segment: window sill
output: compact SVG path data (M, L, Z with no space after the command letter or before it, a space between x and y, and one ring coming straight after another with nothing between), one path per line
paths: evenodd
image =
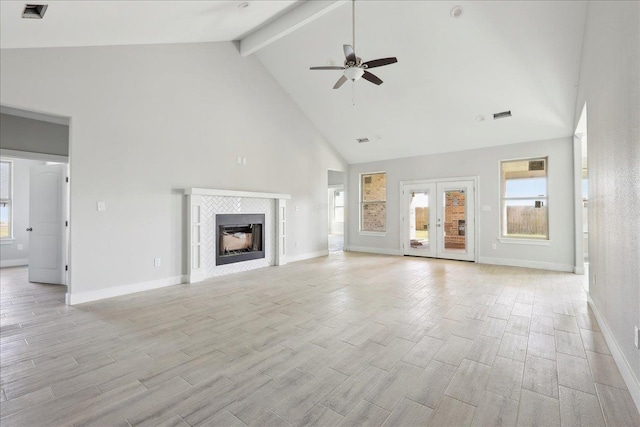
M382 232L366 231L359 231L359 235L368 236L386 236L386 232Z
M550 240L542 239L530 239L508 238L498 238L499 242L505 244L515 244L524 245L545 246L549 246L551 242Z
M4 239L0 239L0 245L6 245L13 244L15 240L14 238L2 238Z

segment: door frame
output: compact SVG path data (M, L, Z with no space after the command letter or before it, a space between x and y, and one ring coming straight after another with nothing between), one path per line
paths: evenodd
M348 198L349 192L349 175L348 171L332 168L328 168L325 176L327 181L325 187L327 190L341 186L344 193L344 206L343 210L344 214L343 233L343 252L347 252L349 229L349 210L348 206L349 202ZM330 185L328 182L329 171L337 172L342 174L342 183ZM327 222L327 238L330 231L328 221ZM328 254L328 240L325 248ZM328 198L326 198L328 210L329 208ZM328 220L328 212L325 216Z
M467 181L472 181L474 188L474 197L473 195L474 207L473 212L474 218L473 222L474 228L474 241L473 261L468 261L477 263L479 259L479 242L480 230L478 224L479 202L479 176L464 176L460 177L455 177L437 178L399 181L399 214L400 221L399 246L401 254L404 256L404 207L404 195L403 191L405 185L415 185L434 184L440 182Z
M0 107L5 113L5 108L20 111L25 118L32 118L38 120L48 121L52 119L52 123L65 124L69 127L68 138L68 156L61 156L44 153L0 149L0 155L4 154L9 157L13 157L32 160L39 160L59 162L67 164L67 169L68 177L72 176L74 163L73 158L73 139L75 122L73 117L14 104L6 104L2 103ZM70 189L73 184L71 178L66 188L67 202L67 214L69 225L64 233L65 247L63 255L66 267L65 272L65 283L67 287L67 291L65 295L65 305L71 305L72 279L72 237L73 215L73 194Z

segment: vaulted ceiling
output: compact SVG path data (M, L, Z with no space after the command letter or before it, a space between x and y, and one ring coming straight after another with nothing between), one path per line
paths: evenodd
M339 90L332 89L341 71L309 71L310 66L343 65L342 44L352 44L351 7L350 2L320 1L306 2L253 0L248 8L239 8L240 1L115 1L109 2L51 1L46 18L40 22L17 19L25 2L1 1L2 48L193 42L241 39L257 57L326 138L351 163L355 163L563 137L572 135L586 6L584 1L451 2L447 1L356 1L356 54L364 60L396 55L399 63L371 70L385 82L378 87L364 80L348 82ZM510 109L512 117L495 121L492 114ZM462 6L462 14L458 18L450 16L453 6ZM315 7L316 13L303 13L305 7ZM355 139L369 137L369 143L359 144Z

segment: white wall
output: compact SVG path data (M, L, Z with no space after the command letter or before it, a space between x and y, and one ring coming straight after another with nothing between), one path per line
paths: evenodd
M68 156L69 127L65 125L51 123L2 113L0 116L0 139L2 148L6 149L63 156Z
M75 294L146 282L174 283L183 275L183 211L185 199L179 192L184 186L284 193L293 194L288 209L288 256L296 258L327 252L326 196L327 169L346 170L346 165L256 59L240 57L232 42L168 45L4 50L0 51L0 104L71 117L70 136L71 194L71 293ZM96 201L106 202L106 212L96 212ZM236 156L247 157L247 166L236 164ZM162 259L162 267L154 267L152 260L157 257Z
M640 409L640 351L634 347L634 324L640 327L640 205L640 2L589 2L588 8L578 96L576 107L576 123L579 119L583 104L587 102L588 146L590 295L615 342L609 347L617 347L625 361L617 360L624 375L625 362L632 374L625 377L636 382L628 386L634 395L636 404Z
M574 264L573 168L572 137L545 141L539 141L395 160L351 165L349 171L349 192L353 195L349 200L349 209L352 214L349 219L349 248L368 248L375 252L401 254L399 237L400 229L400 181L470 176L479 176L478 214L476 231L479 235L479 256L481 262L496 263L508 265L526 265L534 267L572 271ZM549 246L518 245L499 242L500 186L499 161L509 159L537 157L549 156L548 177L549 234L551 242ZM359 235L359 174L382 171L387 172L387 230L385 236ZM482 205L491 207L491 212L482 211ZM497 249L491 249L495 242Z
M333 185L343 185L345 180L344 173L345 172L330 170L328 172L328 183L330 186Z
M0 266L4 267L7 266L26 265L28 261L29 241L29 234L26 230L29 225L29 194L30 172L32 166L45 164L45 162L10 158L2 158L13 162L13 197L12 201L13 207L13 241L9 243L0 245ZM22 245L23 249L18 251L18 245Z

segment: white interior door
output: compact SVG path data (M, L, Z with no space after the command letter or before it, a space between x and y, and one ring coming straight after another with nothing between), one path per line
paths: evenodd
M67 214L66 209L66 164L35 166L31 169L30 181L29 228L30 233L29 242L29 255L28 276L30 282L34 282L54 284L65 284L65 239Z
M403 250L405 255L432 257L471 261L475 261L475 190L474 181L426 181L418 183L403 184Z

